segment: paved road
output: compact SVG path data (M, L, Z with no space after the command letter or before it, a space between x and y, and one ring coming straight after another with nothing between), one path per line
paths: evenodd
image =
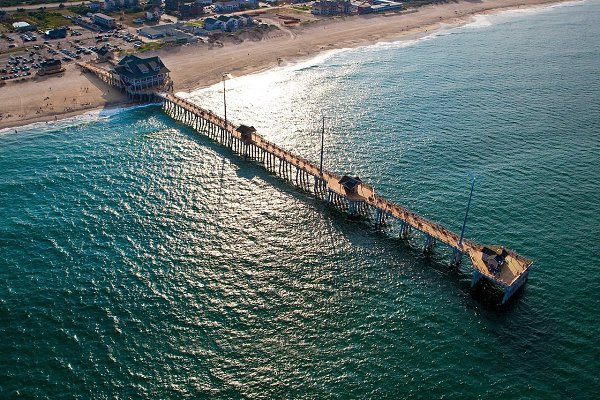
M48 9L58 9L60 3L49 3L30 5L24 5L5 7L0 7L0 10L7 11L15 11L18 9L38 10L41 7L45 7ZM84 1L68 2L64 1L65 6L72 6L91 3L91 1ZM104 0L98 0L103 4Z

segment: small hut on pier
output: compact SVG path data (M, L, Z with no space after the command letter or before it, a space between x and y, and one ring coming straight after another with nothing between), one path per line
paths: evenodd
M256 129L252 126L240 125L236 130L240 133L241 137L241 140L246 141L250 141L252 138L252 133L256 133Z
M338 181L339 184L343 186L347 194L353 194L357 193L358 188L362 182L360 178L358 177L352 177L345 175Z

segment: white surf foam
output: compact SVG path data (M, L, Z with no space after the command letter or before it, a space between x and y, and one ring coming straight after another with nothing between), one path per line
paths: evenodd
M105 119L108 119L125 111L137 108L152 106L152 104L145 104L141 105L137 105L121 107L106 108L106 109L91 110L81 114L70 117L44 122L44 121L32 123L20 126L0 129L0 135L4 135L17 133L26 131L47 132L59 130L82 125Z

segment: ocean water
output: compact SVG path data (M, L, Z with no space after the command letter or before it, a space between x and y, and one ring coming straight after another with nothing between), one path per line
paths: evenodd
M0 131L0 398L457 398L596 399L600 393L599 271L600 179L600 0L589 1L481 17L464 27L444 29L422 39L327 53L312 60L247 77L235 77L226 82L229 120L253 125L266 137L310 159L318 160L321 116L326 118L325 165L336 172L355 174L374 184L380 193L452 229L460 230L471 176L477 180L466 236L480 242L505 245L536 261L527 286L505 307L489 291L469 289L469 269L448 270L448 253L441 247L429 258L415 247L345 216L165 116L154 106L91 114L75 119ZM222 112L222 85L182 94L215 111Z

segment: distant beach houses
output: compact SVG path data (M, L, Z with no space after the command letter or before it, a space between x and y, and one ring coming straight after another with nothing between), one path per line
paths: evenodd
M104 2L93 2L98 4L104 11L110 11L122 9L126 9L136 7L140 5L139 0L104 0Z
M204 19L204 29L207 31L215 31L220 30L224 32L234 32L243 27L250 26L254 24L252 17L244 14L245 15L236 15L230 16L222 15L216 18L211 17Z
M258 0L233 0L229 1L222 1L214 3L214 8L215 12L220 13L233 12L245 9L252 9L257 8L259 4Z
M355 14L364 14L377 13L389 11L403 10L403 3L389 0L352 1L348 0L318 0L313 3L312 14L323 16L329 16Z
M144 27L137 30L138 34L139 34L150 39L163 39L163 42L171 42L180 44L187 43L194 43L198 41L198 38L193 35L194 31L193 27L187 26L181 23L176 23L172 24L168 24Z
M202 22L203 26L193 25L188 25L180 22L172 24L149 26L137 29L139 35L155 40L161 39L164 42L172 42L180 44L185 43L195 43L199 40L197 36L206 36L212 33L227 32L235 32L243 28L255 25L255 22L251 16L244 14L242 15L220 15L217 17L211 17L205 18Z

